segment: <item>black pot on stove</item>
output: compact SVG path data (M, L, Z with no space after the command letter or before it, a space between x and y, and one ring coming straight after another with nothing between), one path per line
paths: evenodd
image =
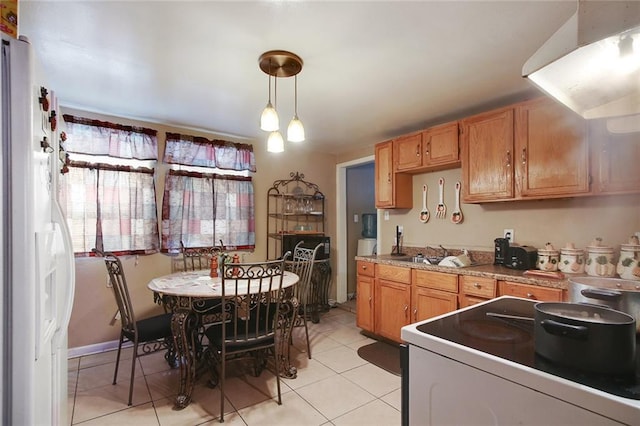
M613 374L628 374L634 372L636 360L636 323L634 318L626 313L602 307L573 303L551 302L540 302L535 305L534 343L536 353L555 363L592 373Z

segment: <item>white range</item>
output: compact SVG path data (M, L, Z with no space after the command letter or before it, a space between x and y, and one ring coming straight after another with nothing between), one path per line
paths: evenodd
M515 320L511 322L485 315L490 312L533 318L535 301L504 296L489 301L421 322L402 327L401 337L407 344L403 349L402 420L404 425L604 425L618 424L640 425L640 371L625 378L586 374L552 364L535 354L533 339L533 322Z

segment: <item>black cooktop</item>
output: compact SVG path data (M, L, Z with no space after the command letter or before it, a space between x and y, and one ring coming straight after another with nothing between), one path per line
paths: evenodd
M536 302L524 299L500 298L485 304L416 326L419 331L517 363L612 394L633 399L640 400L640 343L637 339L636 364L635 374L619 375L610 375L587 372L556 364L542 357L535 352L533 321L492 316L492 313L516 317L534 318L534 306Z

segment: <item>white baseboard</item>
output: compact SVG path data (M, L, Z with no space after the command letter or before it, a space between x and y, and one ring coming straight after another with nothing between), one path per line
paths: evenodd
M115 350L118 348L118 340L106 342L68 349L68 358L72 358L105 352ZM131 342L128 342L122 346L124 348L132 346Z

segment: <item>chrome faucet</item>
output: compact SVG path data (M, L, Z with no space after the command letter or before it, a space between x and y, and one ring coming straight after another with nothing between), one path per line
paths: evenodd
M442 250L442 256L440 257L444 258L448 256L449 254L448 250L441 245L440 244L438 248L435 248L428 246L425 248L432 250L436 252L436 257L439 250Z

